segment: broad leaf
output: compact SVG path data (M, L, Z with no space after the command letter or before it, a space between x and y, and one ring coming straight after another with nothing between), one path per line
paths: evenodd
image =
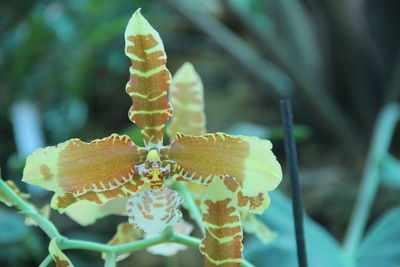
M275 241L264 245L258 240L253 238L245 244L245 258L257 266L269 267L282 266L298 266L297 262L296 245L291 204L291 202L283 195L279 192L275 191L270 193L271 201L271 206L259 218L279 235ZM305 235L309 265L311 267L338 267L345 266L341 249L335 239L319 225L307 216L305 216Z
M400 206L393 208L387 212L371 227L362 243L357 256L358 261L357 262L359 267L373 267L377 266L382 267L388 267L399 266L400 262Z
M386 157L381 161L380 166L380 172L381 180L382 184L390 188L400 188L400 160L399 160L393 156L388 153Z

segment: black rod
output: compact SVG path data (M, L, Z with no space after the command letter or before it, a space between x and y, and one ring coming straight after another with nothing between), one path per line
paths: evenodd
M299 175L297 155L296 145L293 130L293 116L291 102L290 100L281 100L281 111L285 135L285 150L287 162L289 168L291 188L292 199L292 203L294 218L294 222L296 238L297 253L298 257L298 267L308 267L307 260L306 249L304 232L303 221L303 205L302 201L300 184L299 179Z

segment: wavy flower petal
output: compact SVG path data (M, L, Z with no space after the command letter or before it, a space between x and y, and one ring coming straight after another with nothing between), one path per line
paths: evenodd
M252 197L246 196L243 195L241 187L235 179L231 177L225 177L223 180L224 184L226 185L228 189L235 193L238 201L238 206L240 211L262 214L264 210L268 208L270 203L270 199L268 193L260 193L256 196Z
M169 91L169 97L174 109L174 114L168 127L167 132L171 140L175 139L176 132L192 135L202 135L206 133L205 126L206 122L204 110L203 84L199 76L191 63L187 62L186 61L173 77L171 87Z
M122 197L126 198L131 197L140 191L149 189L150 185L145 183L141 179L139 175L135 174L132 179L123 184L116 188L111 190L100 192L95 192L91 191L81 195L77 196L72 193L56 193L53 197L51 201L51 207L57 210L62 213L66 208L75 203L82 200L91 202L97 205L102 205L111 200L115 198Z
M177 163L175 167L171 172L176 180L187 180L202 184L207 184L211 182L216 178L234 177L241 187L244 196L253 196L275 189L282 179L282 173L281 168L271 150L272 144L267 140L263 140L256 137L234 136L222 133L208 134L198 137L178 133L175 140L171 143L169 149L161 150L161 155Z
M208 187L205 193L201 204L201 208L203 215L203 220L206 231L206 234L200 246L200 251L205 257L205 266L240 266L242 259L242 252L243 248L242 243L243 236L239 211L237 208L237 201L235 193L228 189L221 179L214 179Z
M131 179L132 179L135 165L145 160L146 150L135 146L131 141L128 136L122 136L114 134L109 137L95 140L89 143L85 143L78 139L73 139L55 146L53 146L38 150L28 157L24 171L23 177L23 181L34 185L38 185L46 189L60 193L67 192L79 196L91 191L96 192L108 191L119 187Z
M129 222L138 228L143 230L147 234L156 234L160 233L169 226L173 226L181 220L182 215L178 207L183 201L178 192L171 190L166 187L162 187L161 189L147 190L139 193L129 199L127 207L127 213L129 217Z
M161 148L163 139L163 130L167 120L172 116L173 112L172 108L168 101L167 91L170 85L171 80L171 76L166 66L166 56L161 38L157 32L140 13L138 9L130 19L125 32L125 53L131 59L132 65L130 69L130 79L126 86L126 91L132 99L132 106L128 114L131 121L137 124L141 129L142 135L147 148L157 147Z

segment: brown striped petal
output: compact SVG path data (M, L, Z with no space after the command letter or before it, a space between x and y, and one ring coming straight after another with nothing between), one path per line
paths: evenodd
M70 193L76 196L82 195L88 192L99 192L115 190L132 179L135 165L144 161L147 152L145 149L135 146L131 141L128 136L121 136L114 134L109 137L95 140L89 143L85 143L78 139L73 139L57 145L37 150L27 158L23 176L23 181L34 185L38 185L46 189L59 193Z
M175 139L176 132L192 135L202 135L206 133L205 125L206 123L204 109L203 88L202 81L191 63L187 62L182 65L182 66L175 74L172 79L173 82L169 91L169 97L174 109L174 114L168 127L167 132L171 140Z
M205 266L228 266L226 267L240 266L242 259L242 252L243 248L242 243L243 236L239 211L237 207L237 200L235 194L227 188L225 184L219 179L214 179L208 187L204 195L201 205L201 210L203 214L203 220L206 231L206 234L200 246L200 251L205 257Z
M173 112L172 108L168 101L167 91L170 85L171 80L171 76L166 66L166 56L161 38L144 17L140 14L140 10L137 10L130 19L125 32L125 53L130 58L132 65L130 69L130 79L126 86L126 91L132 99L132 106L129 111L129 119L140 127L143 138L147 148L157 147L161 148L163 140L163 129L168 119L172 116Z
M255 197L262 193L275 189L280 182L282 177L282 173L281 168L271 150L272 145L269 141L260 139L256 137L234 136L222 133L208 134L201 136L191 136L178 133L175 141L172 142L169 148L161 151L161 155L177 163L174 169L172 170L173 176L176 180L187 180L202 184L207 184L217 178L233 177L239 184L242 190L243 196L248 196Z
M268 193L260 193L256 196L252 197L248 196L244 196L242 192L239 184L234 178L230 177L226 177L222 180L229 190L231 190L236 195L238 202L238 206L240 211L250 212L253 213L262 214L264 210L268 208L270 204L270 199Z
M68 192L56 193L53 197L51 201L51 207L57 210L62 213L65 209L78 202L82 201L86 201L92 203L96 205L102 205L108 202L113 199L122 197L123 198L127 198L131 197L137 193L141 191L149 189L150 184L144 183L139 175L135 174L132 179L123 184L116 188L109 190L100 192L96 192L90 191L78 196Z
M57 244L57 238L53 238L50 242L49 247L48 249L50 254L54 261L56 266L59 267L72 267L74 266L68 258L59 248Z

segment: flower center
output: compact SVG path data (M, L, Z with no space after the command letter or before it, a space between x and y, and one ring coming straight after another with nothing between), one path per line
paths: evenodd
M146 161L142 164L138 166L138 173L149 181L150 185L150 190L159 189L161 191L165 176L169 174L170 170L170 161L161 161L160 157L157 150L150 150L147 155Z

